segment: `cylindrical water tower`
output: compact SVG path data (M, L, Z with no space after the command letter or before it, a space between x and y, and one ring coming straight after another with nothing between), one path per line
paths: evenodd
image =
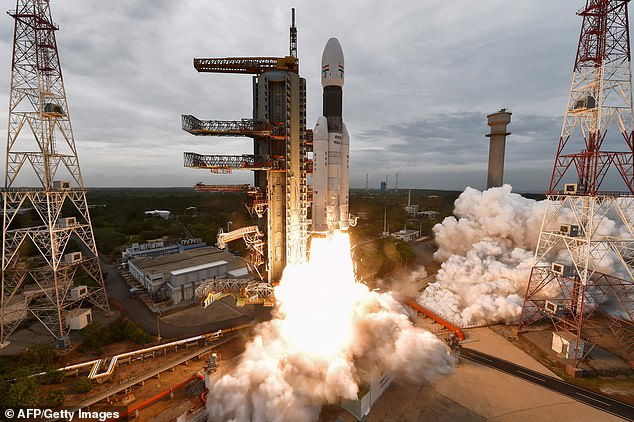
M488 167L487 189L493 187L498 187L503 185L503 180L506 136L512 134L507 131L507 126L511 120L511 112L505 109L501 109L500 111L487 116L490 133L486 135L490 140L489 158Z

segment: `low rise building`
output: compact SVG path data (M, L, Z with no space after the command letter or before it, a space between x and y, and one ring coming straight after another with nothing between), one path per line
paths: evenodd
M184 239L177 243L168 243L161 241L157 241L145 243L134 243L123 252L122 253L122 262L127 262L128 260L143 257L154 257L173 254L181 252L185 250L198 248L208 246L199 238L194 238L192 239Z
M392 233L391 232L391 236L399 240L407 242L412 241L418 238L419 236L419 230L402 229L396 232Z
M413 218L416 217L419 210L419 205L408 205L404 207L403 207L406 212L408 216Z
M129 271L150 294L156 300L172 300L174 304L193 300L195 295L195 289L205 280L217 278L243 278L248 277L247 264L243 259L214 247L209 246L200 248L185 250L179 253L163 256L139 258L129 261Z
M344 399L341 406L359 421L365 420L370 412L371 408L384 392L391 384L393 380L392 376L388 371L372 365L365 361L361 361L357 369L360 380L359 390L357 394L357 400L352 400Z
M145 211L145 215L151 215L160 217L164 219L169 219L171 214L170 211L166 210L152 210L148 211Z
M428 211L422 211L417 213L419 218L424 219L434 220L434 221L439 219L440 215L440 213L436 211L430 210L426 210Z

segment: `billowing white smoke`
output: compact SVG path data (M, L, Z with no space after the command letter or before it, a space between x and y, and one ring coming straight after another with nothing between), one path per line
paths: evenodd
M454 214L459 218L449 217L433 228L438 249L433 258L443 262L434 282L430 284L418 299L419 303L437 312L453 322L463 325L504 322L516 323L520 314L531 270L534 263L534 255L546 206L546 201L534 201L512 193L510 184L481 192L467 187L456 201ZM596 232L604 236L629 236L623 226L605 217L597 222ZM592 265L600 272L613 273L617 258L611 250L592 259ZM560 210L555 226L576 222L569 208ZM570 257L564 250L553 250L547 258L566 264L570 264ZM558 291L556 284L552 284L541 293L547 297L553 297Z
M467 187L455 202L454 214L460 218L448 217L441 223L434 227L435 238L439 248L434 257L443 262L453 255L464 255L472 249L473 245L482 241L489 241L510 251L515 248L534 251L545 210L545 203L528 199L513 193L510 184L497 188L492 188L483 192Z
M412 297L416 297L420 288L418 284L428 276L427 272L424 266L421 265L406 272L394 274L390 274L390 278L386 279L374 279L372 284L382 291L389 291L396 299L401 300Z
M350 255L349 236L337 233L330 239L313 239L310 262L285 269L282 281L275 291L278 308L274 319L257 327L255 338L248 343L241 362L232 374L225 376L211 388L207 405L211 420L262 421L316 421L322 404L337 403L342 399L356 399L361 381L358 370L360 365L367 370L371 368L420 381L451 372L452 364L445 344L429 332L413 327L400 304L388 293L381 294L369 291L365 285L355 282Z
M456 201L454 214L459 218L449 217L434 227L435 238L439 248L433 257L443 262L434 283L430 284L418 299L419 303L436 311L454 322L464 325L492 322L515 322L520 313L528 279L533 262L533 256L545 209L545 203L527 199L511 192L511 185L506 185L481 192L468 187Z

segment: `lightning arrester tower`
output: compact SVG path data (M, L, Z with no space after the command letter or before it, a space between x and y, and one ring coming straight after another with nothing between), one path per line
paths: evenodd
M67 103L55 35L59 27L52 21L49 0L18 0L15 9L8 13L14 18L14 32L5 177L5 185L2 193L3 207L2 284L0 315L0 343L5 347L11 335L21 322L30 317L37 318L56 339L66 339L71 328L80 328L90 322L92 306L108 311L108 303L94 237ZM17 187L21 182L36 183L37 187ZM79 275L85 283L74 282Z
M544 318L551 319L555 330L553 337L565 339L569 345L567 352L572 372L576 372L578 364L587 354L590 348L586 343L611 330L622 346L619 352L624 359L631 361L634 350L634 161L632 91L627 0L587 0L584 7L576 13L583 19L565 115L548 193L548 200L520 319L519 329ZM620 191L600 189L606 175L610 181L619 180ZM622 227L619 233L603 224L609 219L616 220Z

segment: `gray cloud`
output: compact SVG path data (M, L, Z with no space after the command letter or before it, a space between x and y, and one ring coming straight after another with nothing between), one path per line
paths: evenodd
M531 190L543 190L552 166L580 25L576 0L516 2L456 0L450 4L439 0L421 2L335 1L310 2L286 0L269 4L248 0L225 3L196 1L132 0L120 4L87 0L51 1L54 19L60 26L57 38L84 179L88 186L189 186L201 179L209 183L245 182L252 176L247 173L219 176L182 168L182 151L225 154L249 152L250 140L196 138L180 130L180 114L191 114L208 119L238 119L251 114L251 80L248 76L198 74L191 65L194 57L282 55L287 53L290 8L296 6L302 76L308 80L308 125L312 126L321 112L320 59L327 38L337 36L345 51L347 80L344 90L344 118L351 134L352 187L364 187L366 172L377 182L387 173L400 173L401 186L460 189L479 180L484 184L487 153L486 114L506 106L513 110L513 121L507 151L507 180ZM0 57L5 57L5 71L0 73L0 106L7 112L12 29L11 18L5 15L5 24L0 26ZM0 132L6 133L6 120L0 119Z
M387 172L395 179L395 173L399 172L400 186L435 188L449 188L460 181L460 175L464 174L463 187L467 185L481 189L486 183L486 167L488 159L488 140L485 136L489 131L486 121L486 112L470 112L433 114L414 122L405 122L363 132L357 137L363 145L353 153L351 161L353 173L370 174L381 179ZM554 160L547 157L549 151L554 156L561 124L559 118L536 115L513 115L509 129L513 134L507 139L505 175L507 180L512 181L524 190L545 189L545 174L550 174ZM429 180L421 187L421 180ZM357 177L357 183L362 182L361 178Z

